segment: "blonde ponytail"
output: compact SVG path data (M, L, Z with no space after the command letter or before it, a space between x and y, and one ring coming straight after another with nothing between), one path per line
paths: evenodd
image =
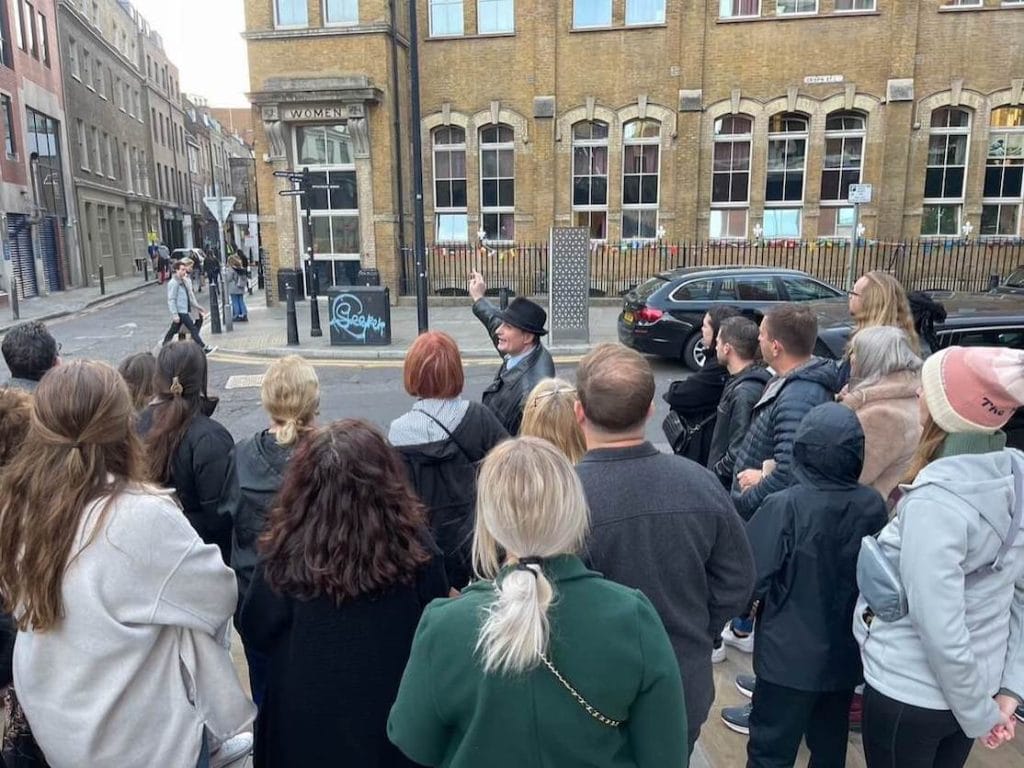
M319 382L315 370L309 363L299 356L288 356L272 363L264 377L261 389L261 399L265 409L275 424L276 442L280 445L293 445L312 425L319 409Z
M518 564L494 585L498 597L486 610L486 617L477 642L477 650L481 655L485 672L514 675L535 667L546 652L549 633L548 611L554 596L553 587L539 566Z
M476 645L485 672L512 675L535 668L547 650L550 630L548 612L556 594L541 565L543 559L578 552L588 529L588 512L580 480L565 455L545 439L525 437L500 443L484 460L478 483L477 523L474 533L473 554L474 570L482 579L494 579L494 599L487 607ZM499 551L507 552L512 565L499 573Z
M278 427L275 434L276 442L280 445L292 445L297 441L301 427L296 419L288 419Z

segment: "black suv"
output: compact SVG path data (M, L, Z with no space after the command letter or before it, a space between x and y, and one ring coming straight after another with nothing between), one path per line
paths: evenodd
M847 304L846 293L799 270L761 267L725 266L681 268L661 273L644 282L624 296L623 309L618 319L618 337L622 343L641 352L682 360L690 369L697 370L705 363L701 329L704 315L715 305L733 306L758 320L774 303L800 301L827 300L845 311Z

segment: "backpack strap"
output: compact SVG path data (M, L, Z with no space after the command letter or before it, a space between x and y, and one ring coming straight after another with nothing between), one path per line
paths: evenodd
M463 446L448 428L438 419L424 410L414 408L412 409L420 413L438 425L448 436L455 444L459 450L471 464L475 463Z

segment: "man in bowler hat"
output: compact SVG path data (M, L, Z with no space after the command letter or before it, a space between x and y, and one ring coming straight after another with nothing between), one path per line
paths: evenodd
M545 335L546 313L538 304L521 297L514 298L506 310L500 310L484 297L487 286L481 274L474 270L470 275L469 292L474 301L473 312L487 329L492 341L504 360L493 382L483 393L482 401L494 414L511 435L518 434L526 400L535 385L543 379L555 377L555 368L550 353L540 344L540 337Z

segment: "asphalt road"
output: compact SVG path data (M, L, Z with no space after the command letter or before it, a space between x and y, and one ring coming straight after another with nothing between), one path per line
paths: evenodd
M166 313L162 305L156 306L150 292L141 292L100 304L79 314L49 323L50 330L61 345L61 357L67 359L83 358L102 359L115 365L130 354L147 350L155 351L167 328ZM330 360L315 362L321 382L321 419L328 420L349 417L366 418L386 428L390 421L408 410L413 400L403 390L401 363L388 361L358 362ZM252 378L265 370L270 359L215 355L210 358L209 385L211 392L221 398L215 415L238 440L264 428L266 420L259 401L259 388ZM666 442L659 426L668 409L660 397L672 379L685 376L685 370L676 363L650 358L658 384L657 413L648 426L648 438L664 448ZM467 361L465 395L476 400L493 378L500 362L496 355L493 361ZM559 375L572 381L575 377L575 363L558 365ZM3 379L7 377L6 367L2 365Z

